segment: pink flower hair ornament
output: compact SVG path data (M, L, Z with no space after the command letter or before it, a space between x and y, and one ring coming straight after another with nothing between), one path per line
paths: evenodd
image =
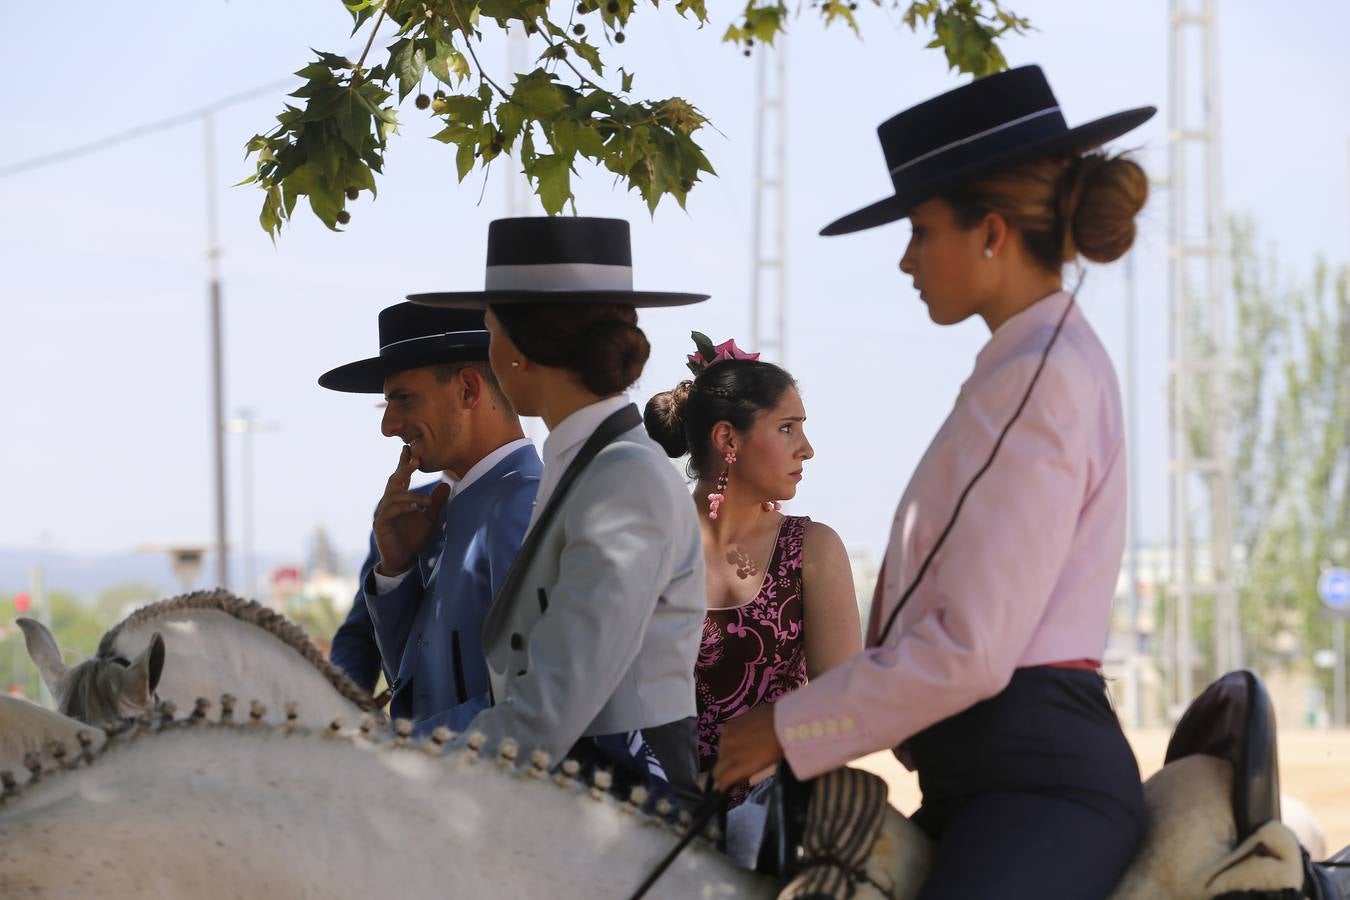
M728 360L758 360L761 354L742 351L736 345L734 339L729 339L721 344L714 346L711 340L704 334L694 331L691 336L696 346L696 353L687 355L687 366L696 378L714 364Z

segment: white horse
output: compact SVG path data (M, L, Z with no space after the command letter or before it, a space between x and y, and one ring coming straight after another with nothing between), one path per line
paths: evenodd
M639 790L625 804L606 793L607 779L584 785L570 763L554 774L545 757L519 763L515 743L505 740L491 759L472 749L446 751L444 730L420 745L369 727L345 734L338 725L318 733L290 724L210 722L200 715L173 723L157 719L111 738L90 764L66 750L33 781L0 794L0 882L11 895L50 898L79 896L228 898L258 896L362 898L385 893L394 884L401 896L626 897L676 842L680 829ZM1294 891L1302 884L1297 840L1276 820L1238 843L1229 801L1233 769L1224 760L1197 754L1169 764L1145 786L1150 825L1143 849L1111 900L1207 900L1225 891ZM854 895L861 900L910 900L922 885L932 851L927 837L889 806ZM771 898L779 891L773 879L738 869L702 840L694 842L656 883L652 898Z
M140 727L113 738L92 764L49 775L18 789L0 808L0 881L7 895L40 898L95 896L106 898L369 897L396 891L402 897L582 898L628 896L678 839L679 829L640 789L625 803L563 771L555 774L541 757L518 765L513 744L490 760L469 749L447 751L434 739L418 745L382 732L347 734L260 723L224 725L200 721ZM778 893L773 879L736 868L704 840L696 840L654 886L651 898L772 898ZM904 875L906 848L927 852L908 821L891 809L869 874L884 890L865 884L859 900L906 900L914 895Z
M324 727L336 716L351 720L376 709L371 697L326 660L301 627L256 602L244 600L221 590L190 594L155 603L137 610L104 634L93 657L70 668L64 664L61 650L49 630L35 620L19 618L29 654L63 713L98 726L150 712L157 697L187 712L199 697L214 698L226 693L262 703L268 721L284 720L288 703L296 704L305 726Z

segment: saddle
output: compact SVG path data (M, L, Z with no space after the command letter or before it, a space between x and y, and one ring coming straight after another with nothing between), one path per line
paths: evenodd
M1260 678L1248 669L1222 675L1193 701L1177 724L1166 750L1164 765L1194 754L1205 754L1225 760L1233 766L1232 809L1239 843L1245 840L1263 824L1280 819L1280 794L1275 716L1269 696Z
M1309 860L1307 852L1280 820L1280 772L1273 705L1259 676L1243 668L1219 678L1194 699L1172 733L1161 772L1145 785L1145 799L1150 815L1150 834L1132 869L1142 870L1128 874L1121 892L1130 893L1131 882L1161 856L1157 847L1193 839L1199 847L1206 837L1226 852L1196 869L1213 900L1261 900L1303 896L1313 900L1347 900L1329 871ZM1207 777L1214 786L1226 781L1234 831L1220 841L1211 815L1188 819L1184 811L1168 810L1169 793L1181 794L1185 780L1193 785ZM1216 771L1213 760L1221 760L1228 765ZM1180 829L1179 834L1161 834Z

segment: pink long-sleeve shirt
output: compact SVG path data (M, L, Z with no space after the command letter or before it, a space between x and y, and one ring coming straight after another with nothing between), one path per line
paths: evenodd
M796 776L808 779L871 752L895 747L923 729L1003 690L1018 667L1102 657L1125 538L1126 462L1119 390L1112 363L1078 307L1072 308L1023 412L1009 431L991 467L969 494L953 529L882 645L868 649L777 701L775 729ZM949 520L961 491L988 458L998 436L1022 399L1070 295L1062 292L1045 297L1003 324L981 351L953 409L926 452L899 503L877 590L869 646Z

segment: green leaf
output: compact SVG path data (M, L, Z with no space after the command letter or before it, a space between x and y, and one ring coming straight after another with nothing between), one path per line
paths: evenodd
M710 362L715 358L716 352L714 343L703 333L696 331L691 331L691 337L696 347L698 353L705 361Z
M471 121L475 123L481 122L485 111L485 107L481 100L475 97L463 95L447 95L443 101L444 117L449 121Z
M539 69L531 73L517 78L512 95L511 100L521 108L527 119L543 120L551 118L566 106L566 101L554 75Z
M475 146L471 143L462 143L459 148L456 155L456 164L459 180L461 183L473 168L476 160Z
M259 219L261 227L274 239L281 227L282 221L280 213L280 188L272 187L267 190Z
M295 72L294 74L308 81L313 80L330 80L334 77L333 72L328 66L318 62L314 62Z
M426 68L426 57L422 48L411 39L403 38L389 46L390 68L398 79L399 83L398 97L401 102L419 83Z
M432 136L433 139L447 144L452 143L459 145L476 143L476 129L462 122L450 122L446 127Z
M597 47L583 40L574 40L570 39L566 42L578 56L587 62L597 75L603 75L603 65Z
M349 90L338 108L335 116L340 136L347 145L355 150L359 150L370 133L372 117L360 104L355 93Z
M561 212L567 201L574 199L570 186L570 161L557 155L539 155L532 166L526 168L527 174L534 178L536 185L536 192L546 212L550 215L555 215Z
M603 138L595 127L585 125L573 119L563 117L558 119L552 127L550 142L558 154L570 159L578 152L593 159L600 157L604 152L604 143Z
M496 106L495 115L497 125L501 133L503 143L507 148L512 147L524 128L525 114L519 105L511 101L503 101Z
M434 53L427 61L427 66L437 80L448 86L454 86L464 81L472 73L466 56L451 44L437 41Z

